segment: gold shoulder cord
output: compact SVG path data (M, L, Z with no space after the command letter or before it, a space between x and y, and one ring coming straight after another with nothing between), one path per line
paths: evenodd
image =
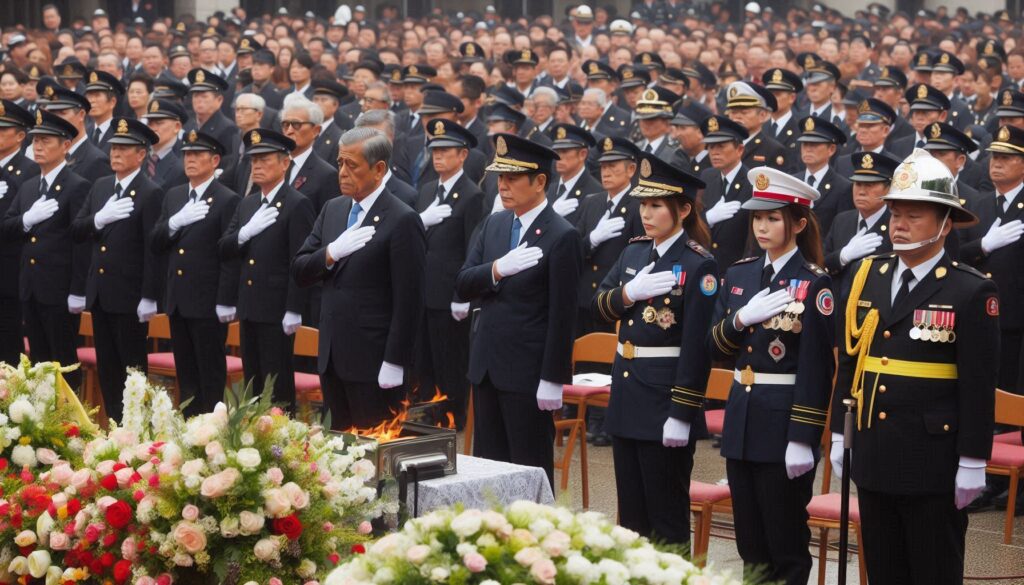
M862 413L864 400L863 389L865 363L870 350L879 320L878 308L871 308L859 328L856 322L858 304L872 264L872 258L864 260L854 279L846 308L845 341L847 355L857 357L856 366L851 388L851 395L857 402L857 427L861 430ZM874 389L869 407L868 429L871 427L871 415L873 411ZM859 340L854 344L853 339ZM877 386L878 375L875 380Z

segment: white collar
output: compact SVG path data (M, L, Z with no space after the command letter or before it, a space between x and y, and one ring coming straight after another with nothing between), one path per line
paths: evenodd
M320 134L322 135L325 130L334 122L334 118L332 117L325 117L321 125L321 130Z
M781 131L781 130L789 121L792 117L792 109L791 109L777 119L774 120L777 129Z
M447 180L440 183L444 187L444 191L446 198L451 193L455 183L464 175L464 171L461 167L452 177Z
M86 133L83 132L78 135L79 137L77 142L73 142L69 149L67 156L72 156L83 143L87 140Z
M1003 194L1005 198L1004 206L1004 210L1009 208L1012 204L1018 195L1024 187L1024 183L1020 183L1015 187L1007 192ZM997 195L999 194L998 189L996 191Z
M684 236L685 230L682 229L674 235L671 236L659 245L654 246L654 249L659 253L659 257L663 257L680 238Z
M822 114L831 104L830 100L815 111L814 106L815 105L811 104L811 110L810 115L817 117L823 117Z
M132 182L141 171L141 166L134 171L122 179L118 180L115 174L115 182L121 185L122 191L122 197L124 192L126 192L128 188Z
M608 111L612 105L613 105L611 101L609 100L606 104L599 119L600 121L600 117L603 117Z
M154 150L154 154L161 160L167 156L168 154L172 152L175 145L176 141L169 141L166 147L158 151Z
M20 148L16 148L11 154L4 158L0 160L0 167L6 166L11 159L20 152Z
M234 61L226 67L222 65L219 65L222 73L225 77L229 75L236 65L237 61Z
M276 184L270 192L265 195L263 195L261 190L259 197L266 199L268 205L272 204L277 194L281 188L285 183L283 179Z
M631 184L627 184L625 188L613 196L608 200L613 203L612 208L613 208L619 204L624 196L629 192L632 186Z
M648 141L649 146L650 145L652 153L656 152L664 141L667 135L664 134L651 141Z
M911 290L924 279L945 254L945 249L940 247L939 251L932 257L922 263L911 269L914 276L914 279L909 287ZM893 275L891 293L891 301L895 296L902 284L902 275L908 267L904 262L902 258L899 258L896 269Z
M790 260L799 250L799 246L794 246L793 249L779 257L774 262L770 261L768 253L765 256L764 267L771 265L773 269L773 279L780 274L783 269Z
M106 131L110 126L114 117L110 117L105 122L96 124L96 128L100 130L101 137Z
M806 176L813 176L815 180L814 183L814 188L819 188L819 186L824 177L828 172L829 168L830 168L828 164L824 164L817 172L812 172L809 170L807 170ZM806 177L804 182L807 182Z
M46 182L48 189L52 187L57 177L63 169L68 165L63 160L60 164L44 176L43 178Z
M313 150L312 145L303 152L303 153L292 156L293 165L291 175L289 178L289 183L294 181L302 167L308 159Z
M386 187L386 181L382 180L381 184L372 192L361 201L357 202L353 201L353 205L358 204L361 209L360 215L367 213L368 211L374 204Z
M545 132L548 127L554 120L553 115L540 124L536 125L538 132Z
M307 84L301 87L296 87L293 91L293 93L297 93L302 94L310 87L310 83L308 81Z
M743 166L741 162L736 164L736 165L732 170L727 173L723 173L729 186L732 186L738 174L741 167ZM723 196L727 194L723 194Z
M192 186L190 182L188 183L190 190L194 190L197 194L197 199L202 199L206 191L215 179L215 175L211 175L211 177L204 182L196 186Z
M871 230L875 225L882 217L885 213L887 209L887 205L882 205L878 210L871 215L866 218L862 216L860 217L865 221L868 230Z
M567 197L569 192L582 176L585 171L586 173L586 165L583 165L578 173L572 177L568 179L562 179L562 183L565 187L565 193L562 197Z
M701 150L697 155L693 157L693 161L698 163L702 161L708 154L708 150Z
M520 242L524 238L529 228L547 205L547 200L545 196L541 201L539 205L517 217L521 223L522 227L520 233Z

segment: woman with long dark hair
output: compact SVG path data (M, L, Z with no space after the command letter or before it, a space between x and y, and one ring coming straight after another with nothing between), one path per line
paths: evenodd
M754 194L742 207L751 211L752 234L764 255L741 260L727 270L718 300L708 345L717 359L736 359L734 380L726 406L721 452L727 460L727 474L732 498L737 546L748 576L761 575L767 581L806 585L812 564L808 548L810 536L807 513L831 391L834 368L834 303L829 276L820 267L822 260L820 234L811 206L820 194L802 181L775 169L758 166L747 173Z
M611 435L618 497L618 515L620 524L643 535L674 543L689 543L689 486L696 440L707 437L701 405L711 363L705 340L718 288L716 261L706 248L711 238L695 194L706 185L699 179L673 167L650 154L641 154L636 180L630 195L641 200L640 215L646 236L632 239L609 271L592 303L595 317L619 324L618 351L612 370L611 397L603 429Z

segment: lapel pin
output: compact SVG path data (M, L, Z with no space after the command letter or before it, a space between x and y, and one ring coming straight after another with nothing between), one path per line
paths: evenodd
M575 192L576 197L577 196L581 195L581 190L577 189Z
M459 196L458 193L453 193L452 196L453 199L458 199Z
M1024 202L1018 202L1017 205L1018 209L1024 208Z
M380 221L380 217L378 216L374 216L373 219L374 222L378 222Z
M826 190L829 190L830 188L830 184L826 184L825 187Z
M16 175L19 175L23 172L20 169L15 172Z
M131 190L129 194L132 198L133 197L136 195L136 191L135 190Z
M879 274L884 274L888 271L889 267L889 265L887 264L883 264L879 269Z
M623 207L620 209L620 213L626 213L626 209L627 208Z
M61 189L61 185L58 185L53 188L57 191L60 191Z
M207 203L210 204L212 204L213 200L212 196L207 199Z
M14 170L14 166L13 165L9 165L7 168L8 171L12 171Z
M536 235L541 235L541 229L537 228L535 232Z
M887 226L886 225L883 225L879 227L881 231L885 231L887 230Z
M277 209L282 207L282 204L279 200L276 204Z

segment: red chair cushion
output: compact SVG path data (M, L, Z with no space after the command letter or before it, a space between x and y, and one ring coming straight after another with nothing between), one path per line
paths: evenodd
M1022 445L1021 432L1016 431L996 435L993 439L993 442L1020 446Z
M728 485L724 485L712 484L695 481L691 481L689 492L691 503L712 503L722 501L731 497L731 493Z
M989 465L1005 467L1024 467L1024 447L1017 445L1012 445L1004 443L993 443L992 450L992 455L988 462Z
M705 410L705 418L708 432L712 434L722 434L724 426L725 409Z
M165 370L173 370L175 366L173 353L169 352L148 353L148 364L150 368Z
M226 356L226 366L228 374L232 374L239 373L243 372L243 366L241 358L234 356Z
M77 349L77 360L84 366L95 366L97 362L95 347L81 347Z
M830 493L813 497L807 508L809 516L813 518L819 518L829 520L840 521L841 495L838 493ZM857 498L851 496L849 513L851 522L860 522L859 509Z
M568 384L563 385L563 396L570 397L581 398L610 393L610 386L597 387L587 386L580 386Z
M294 375L296 392L308 392L318 390L321 388L321 382L319 376L315 374L296 372Z

